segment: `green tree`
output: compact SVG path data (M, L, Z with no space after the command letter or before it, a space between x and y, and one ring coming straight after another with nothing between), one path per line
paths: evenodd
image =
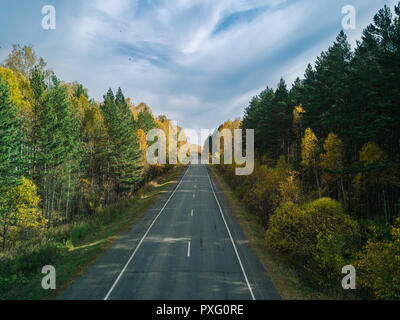
M81 142L81 138L79 134L79 122L74 112L73 107L69 99L67 87L61 84L57 78L53 76L53 84L43 98L43 103L40 104L40 109L38 123L39 128L38 149L38 161L40 165L41 184L44 204L45 215L51 226L57 190L63 182L67 183L66 178L70 180L74 164L79 163ZM70 201L67 197L65 204Z
M154 118L150 111L151 110L146 109L144 110L143 110L139 113L137 123L137 127L138 129L142 129L146 134L151 130L155 128L156 128L156 124L154 120Z
M107 162L106 174L108 182L107 185L107 202L110 201L110 191L113 190L118 198L123 193L132 191L136 182L140 180L141 158L142 155L135 129L135 121L132 113L125 99L121 89L119 88L115 98L111 88L104 97L104 101L101 107L105 125L108 133L108 147L104 154Z
M344 136L352 127L352 119L343 115L348 114L349 102L349 91L350 87L349 83L350 63L352 56L352 52L345 33L342 31L338 36L332 46L317 59L315 66L315 71L309 66L306 71L305 89L307 90L307 94L303 94L304 99L303 106L305 111L304 118L305 125L311 128L317 136L325 137L331 132L338 133L340 137Z
M23 121L19 118L17 109L11 102L9 98L11 96L7 85L1 83L1 77L0 80L0 189L16 185L19 179L25 170L26 160L21 154L24 143L24 138L22 128Z
M26 158L22 156L22 149L24 144L24 140L22 128L22 120L19 118L17 109L11 102L9 89L7 84L3 84L0 77L0 217L3 223L3 250L6 245L7 230L8 226L5 222L9 213L8 207L4 205L8 200L7 191L18 185L20 179L23 174L26 167Z
M38 160L38 148L39 136L41 128L39 121L40 112L44 109L43 102L43 96L47 88L45 81L44 73L38 68L34 68L29 79L31 88L33 93L32 100L32 131L30 137L30 142L32 149L32 162L32 177L33 181L36 181Z

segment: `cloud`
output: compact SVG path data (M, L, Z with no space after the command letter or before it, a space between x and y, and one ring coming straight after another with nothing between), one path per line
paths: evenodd
M165 114L186 128L214 128L226 120L241 116L249 100L267 86L275 87L282 75L289 83L297 77L302 77L308 63L313 63L316 57L331 44L341 29L342 7L348 4L347 0L328 1L296 0L176 0L172 1L150 0L94 0L85 2L74 0L56 6L58 20L56 32L52 33L30 27L31 21L26 16L35 17L33 12L18 13L11 0L7 0L12 10L8 10L8 16L0 16L0 27L4 30L11 30L7 35L7 44L30 41L60 77L68 81L77 80L89 88L89 94L99 100L109 87L115 89L119 86L136 103L143 101L149 104L155 114ZM354 0L353 4L357 10L358 30L347 32L352 43L360 37L362 29L371 22L374 13L386 3L392 7L398 1ZM32 10L40 12L40 5L25 0ZM24 36L14 30L26 30ZM4 57L5 51L0 48L0 57ZM20 28L10 26L26 23Z
M115 0L111 1L107 0L92 0L89 5L93 7L94 9L99 11L107 15L117 19L121 16L130 11L131 7L131 3L134 4L133 8L136 8L137 1L121 0Z

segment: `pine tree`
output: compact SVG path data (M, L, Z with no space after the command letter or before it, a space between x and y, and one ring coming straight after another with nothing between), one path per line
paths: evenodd
M286 84L282 77L276 90L273 94L266 92L261 99L261 121L259 130L262 138L261 144L262 148L267 155L276 161L282 153L287 154L289 143L289 139L291 131L292 115L292 110L289 104L289 95Z
M29 80L31 89L33 93L32 102L32 132L30 136L30 144L32 147L32 154L31 158L32 168L32 177L33 181L36 181L38 160L38 144L40 127L39 118L39 114L43 107L43 95L47 88L44 78L44 73L37 68L34 68L32 72Z
M44 204L43 209L51 226L52 220L52 215L55 205L56 192L61 185L63 181L70 184L71 175L74 164L79 163L79 152L81 144L81 138L79 134L79 123L73 111L72 105L68 97L68 89L60 83L56 77L53 77L53 85L45 95L43 101L40 105L39 119L38 160L40 164L41 187L41 191L44 196Z
M141 159L141 152L139 143L135 128L136 124L132 112L129 108L121 89L119 87L116 97L116 103L118 108L121 125L119 129L119 133L116 153L114 154L118 155L118 161L116 162L115 171L119 179L117 188L118 192L123 192L132 190L136 182L140 180L140 170L142 167L140 163Z
M19 118L17 109L10 100L10 93L8 85L2 84L0 77L0 221L2 229L2 246L5 250L8 229L9 225L9 216L11 213L7 204L9 201L8 197L9 191L18 185L26 167L26 158L22 156L22 150L24 142L22 127L22 120Z
M245 114L242 125L243 129L250 129L255 130L255 145L256 149L259 154L265 154L270 145L271 137L274 139L273 134L269 130L269 111L272 107L272 105L274 98L274 91L268 87L258 95L251 100L249 106L245 109Z
M151 130L155 128L156 128L156 124L154 120L154 118L149 110L145 109L146 110L143 110L139 113L137 123L137 127L138 129L142 129L146 134Z
M307 93L302 96L306 98L302 106L306 110L304 117L305 125L311 128L318 136L325 137L331 132L337 132L342 138L352 127L351 118L342 116L347 113L349 105L349 81L350 63L352 56L351 49L343 30L338 36L335 43L317 59L315 67L315 72L310 65L306 71L306 77L304 85Z
M110 89L104 99L102 110L106 127L108 132L109 148L106 155L108 159L107 174L109 182L118 197L123 193L128 192L133 190L136 182L140 180L141 158L142 155L135 129L135 121L132 113L125 99L121 89L119 88L115 97Z
M22 121L18 115L18 111L10 100L10 93L7 85L1 83L1 78L0 80L0 189L12 187L17 184L24 171L26 168L26 158L22 156L22 150L24 143L24 139L22 127Z
M275 121L274 121L276 128L276 135L278 139L278 144L277 148L279 152L276 156L277 160L281 154L286 154L288 160L290 149L290 141L292 136L291 125L293 121L293 110L289 100L289 94L286 83L282 77L275 93L275 102L276 107Z

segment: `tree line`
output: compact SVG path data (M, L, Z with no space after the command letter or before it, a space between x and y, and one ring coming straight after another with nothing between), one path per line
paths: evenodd
M355 263L359 268L363 286L371 295L380 298L400 298L400 270L397 263L400 253L398 232L400 204L400 2L393 11L385 5L375 16L373 22L363 31L362 38L352 50L345 33L341 31L333 44L319 56L313 65L308 65L303 79L297 78L289 90L285 80L281 79L276 89L268 87L249 102L242 121L226 122L218 129L255 129L256 164L254 174L248 177L236 177L232 166L220 165L219 167L235 190L237 194L260 219L266 230L269 247L302 269L312 270L313 280L317 280L318 285L326 286L333 281L336 286L344 263Z
M361 218L383 217L386 223L393 222L393 217L398 209L399 200L398 167L399 163L400 139L399 125L400 121L400 55L400 31L399 20L400 8L396 6L394 20L388 7L381 9L375 17L374 22L365 29L356 49L352 51L343 30L339 35L333 45L319 56L313 67L310 63L305 72L304 79L297 79L289 91L284 80L280 81L276 90L268 88L253 99L245 111L242 128L256 129L255 145L259 154L275 161L284 154L287 161L291 161L299 168L306 169L311 172L309 177L303 172L302 179L307 181L311 188L317 188L319 194L330 196L341 201L348 209ZM369 175L379 176L379 180L370 179Z
M147 181L167 169L167 166L149 166L144 159L147 148L146 133L153 128L168 128L169 120L164 116L154 117L149 107L143 103L136 106L125 96L119 87L115 94L111 89L105 94L102 103L88 97L88 91L80 83L66 83L57 78L52 70L47 68L45 60L37 57L32 47L15 45L0 69L0 223L1 247L5 249L19 241L29 240L35 232L91 215L103 207L117 202L131 195Z

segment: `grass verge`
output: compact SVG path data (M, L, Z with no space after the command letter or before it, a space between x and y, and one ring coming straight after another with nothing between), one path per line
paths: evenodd
M319 300L352 299L356 299L356 297L343 296L340 292L322 292L308 286L302 279L301 274L296 270L287 264L286 261L275 254L273 254L268 250L265 239L265 231L255 215L248 212L245 206L236 196L234 192L219 172L213 165L209 167L221 190L224 194L232 210L235 217L239 223L248 239L250 245L253 249L271 278L276 288L284 300Z
M177 167L144 186L133 198L107 208L87 220L59 227L49 231L41 238L36 240L25 248L0 256L0 299L9 300L27 300L56 299L78 278L85 272L90 265L94 262L127 230L144 215L146 211L158 198L167 187L176 181L184 167ZM44 275L40 274L41 266L47 264L54 265L57 271L57 289L50 291L43 290L41 286L41 280Z

